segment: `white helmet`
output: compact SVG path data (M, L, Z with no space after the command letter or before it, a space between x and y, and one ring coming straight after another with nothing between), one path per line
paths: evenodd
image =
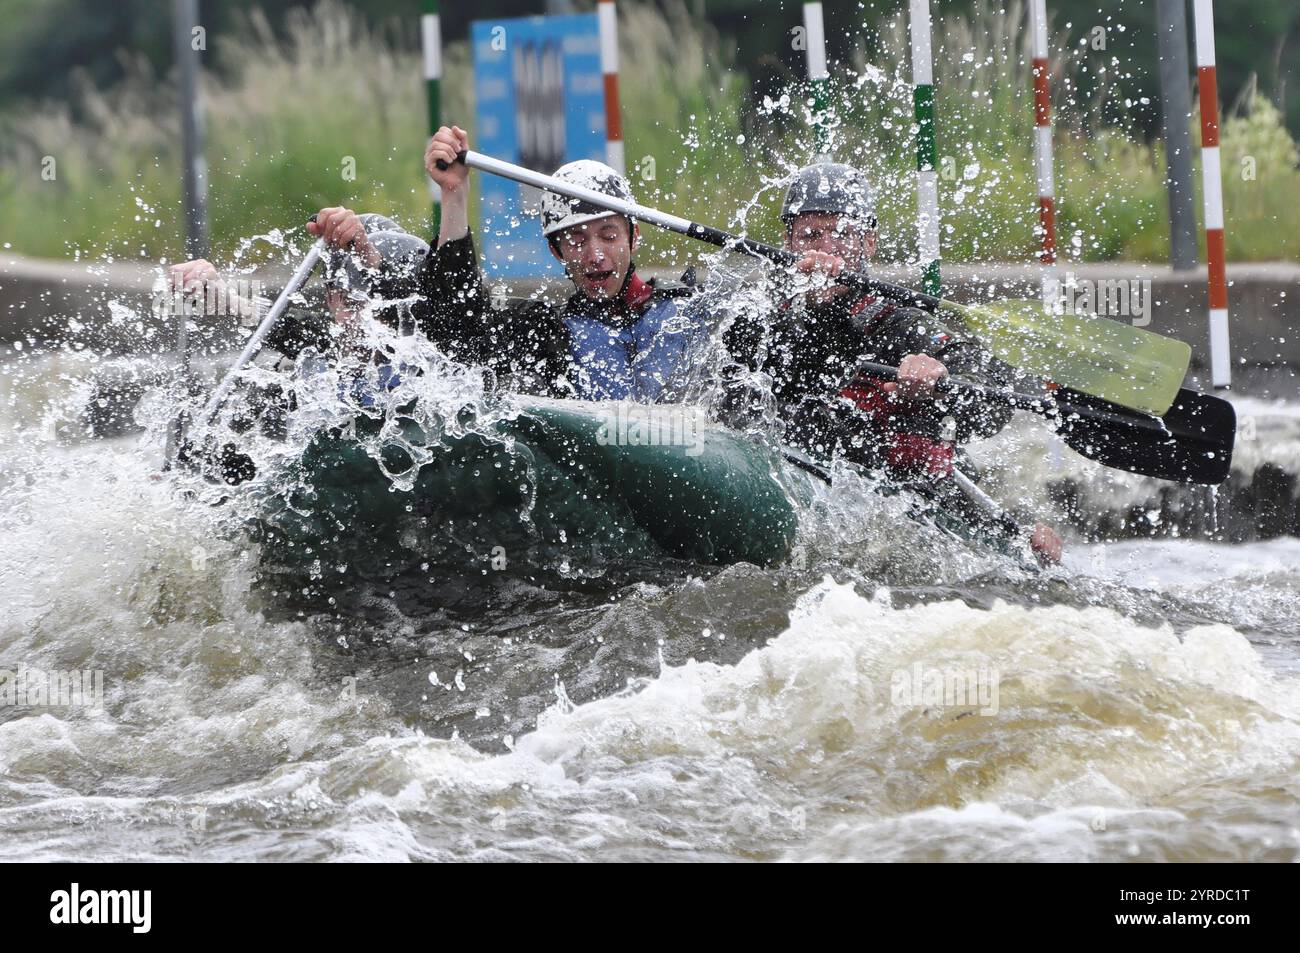
M564 164L555 172L554 177L564 182L585 188L629 202L634 201L628 181L610 166L595 160L585 159ZM617 213L604 209L582 200L570 198L549 192L544 192L541 211L543 233L549 237L568 228Z

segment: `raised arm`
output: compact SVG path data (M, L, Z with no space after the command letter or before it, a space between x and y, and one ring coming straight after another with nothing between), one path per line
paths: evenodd
M438 248L446 243L466 237L469 233L468 214L468 167L456 161L457 155L469 149L467 132L457 126L443 126L435 133L426 149L424 160L426 170L441 191L441 224L436 244ZM442 170L437 166L441 160L448 167Z
M459 359L479 363L488 359L485 353L488 334L488 301L468 221L468 168L455 162L456 154L468 148L468 136L461 128L443 126L431 140L424 156L426 170L441 190L442 200L440 231L423 264L419 276L421 301L412 308L420 329L430 341ZM438 169L439 159L449 164L447 169Z

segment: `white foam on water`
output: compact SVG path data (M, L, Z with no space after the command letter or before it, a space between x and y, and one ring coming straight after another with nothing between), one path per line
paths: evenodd
M1072 572L1103 575L1128 586L1159 589L1170 587L1188 588L1230 580L1248 581L1268 577L1293 577L1300 586L1300 539L1285 537L1270 541L1240 545L1229 545L1198 541L1133 541L1093 544L1074 547L1066 554L1066 565Z
M996 605L984 611L953 601L899 609L827 580L800 599L788 630L732 667L700 663L670 668L635 691L572 708L560 704L508 754L488 757L458 742L415 737L373 739L330 760L292 765L276 776L223 793L214 815L254 812L263 831L327 816L327 855L347 859L561 859L699 857L774 859L1250 859L1300 856L1278 799L1278 783L1292 785L1300 744L1300 681L1269 671L1243 637L1224 625L1183 630L1141 627L1109 609ZM895 680L918 665L927 670L997 670L996 714L981 714L977 704L900 704ZM266 833L268 856L284 850Z
M309 623L270 620L252 583L257 549L224 526L222 512L156 479L158 428L141 440L72 444L32 426L41 415L19 406L3 466L0 668L98 669L108 674L104 709L0 713L0 855L17 859L766 859L1247 860L1300 858L1295 811L1300 743L1300 683L1273 655L1295 659L1294 603L1300 588L1300 543L1290 539L1235 548L1180 541L1072 548L1065 569L1086 607L935 602L907 607L888 593L831 582L801 586L787 629L731 666L702 662L669 667L618 695L575 706L562 699L504 755L488 755L461 741L426 737L393 714L380 692L345 697L336 675L322 676ZM850 566L838 536L812 532L811 554L860 579L879 579L886 560L899 586L972 581L998 570L1028 602L1052 594L995 557L957 552L915 531L893 500L865 510L852 495L828 493L818 522L861 536ZM898 704L896 681L920 672L997 673L996 713L981 714L990 698ZM791 585L789 575L751 570L691 581L679 590L729 618L736 598L752 598L757 585ZM1172 625L1145 625L1130 603L1135 592L1179 606ZM636 613L673 593L641 590L608 612ZM1258 629L1290 647L1271 655L1250 644ZM1222 625L1187 622L1201 606Z
M0 516L0 587L5 593L5 613L0 622L0 669L98 673L103 685L103 705L0 710L0 804L40 802L51 787L71 796L102 792L124 795L222 784L223 779L263 771L284 760L333 749L376 728L335 694L318 690L307 628L300 623L267 621L250 590L256 547L219 531L219 511L183 500L170 481L157 479L157 457L136 452L134 441L67 446L36 445L37 457L21 459L32 447L19 446Z

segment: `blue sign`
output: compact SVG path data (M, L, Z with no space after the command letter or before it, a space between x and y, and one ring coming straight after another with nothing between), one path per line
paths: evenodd
M604 91L596 13L473 22L471 32L476 102L473 148L549 175L566 162L587 158L604 161L606 145ZM546 245L539 220L540 192L500 177L479 173L476 178L481 225L480 244L485 255L488 278L562 274Z

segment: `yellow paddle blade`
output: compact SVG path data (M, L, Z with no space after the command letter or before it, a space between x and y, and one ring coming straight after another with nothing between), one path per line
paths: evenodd
M1024 371L1123 406L1159 416L1169 409L1183 382L1191 359L1189 344L1106 318L1049 313L1040 300L1013 299L972 306L942 304L953 309L963 320L971 333L1001 359Z

